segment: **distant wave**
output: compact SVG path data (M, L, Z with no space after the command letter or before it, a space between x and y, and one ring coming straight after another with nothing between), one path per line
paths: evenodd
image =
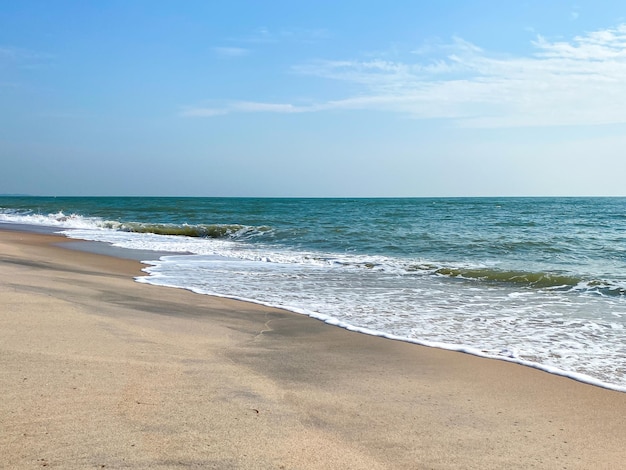
M96 217L87 217L75 214L66 214L60 211L56 213L46 214L39 214L28 211L2 210L0 214L0 222L45 225L56 227L84 229L108 229L117 231L139 233L149 233L157 235L165 235L220 239L248 239L271 232L273 228L266 226L249 226L237 224L163 224L132 222L109 221Z
M221 238L238 239L246 239L265 234L271 231L271 227L263 226L258 227L235 224L198 224L194 225L184 224L155 224L106 222L101 225L105 228L129 232L140 233L150 233L158 235L166 235L223 239Z
M102 219L95 217L87 217L75 214L66 214L61 211L56 213L42 214L27 210L4 209L0 209L0 222L6 223L36 225L65 228L90 229L97 229L102 227Z
M586 291L594 294L616 296L626 295L626 286L611 280L587 279L580 277L566 274L556 273L501 270L490 268L479 268L439 267L428 264L424 265L412 265L407 268L408 272L427 271L434 275L461 279L499 283L504 283L524 286L532 288L581 292Z

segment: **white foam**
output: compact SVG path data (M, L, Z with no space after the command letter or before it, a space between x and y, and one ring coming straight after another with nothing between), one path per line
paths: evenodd
M337 326L364 333L514 362L615 390L626 391L626 380L623 354L618 350L623 337L625 304L618 299L595 298L582 300L575 296L565 297L563 293L538 292L522 296L509 295L511 291L501 287L478 288L473 285L461 289L457 281L448 278L400 276L343 266L283 265L259 261L226 260L197 256L167 256L144 269L150 276L138 278L140 282L184 288L200 293L232 298L282 308L307 315ZM605 310L608 304L623 310L611 322L601 321L588 314L590 309Z
M99 229L104 223L102 219L91 217L85 217L74 214L66 214L62 212L53 213L45 215L43 214L32 214L6 210L0 212L0 222L7 223L31 225L52 227L56 227L64 229L76 228L77 229Z
M604 381L584 373L568 371L555 366L540 363L519 358L517 352L505 349L498 354L490 354L478 348L470 346L438 341L428 341L359 326L339 319L331 315L321 313L303 308L278 303L263 301L253 298L234 295L225 295L221 293L195 287L184 287L147 267L143 270L148 272L151 276L140 276L135 278L137 282L155 285L185 289L195 293L233 299L286 310L307 316L350 331L401 341L423 346L470 354L475 356L505 361L541 370L552 374L561 376L592 385L621 392L626 392L626 385L620 385Z

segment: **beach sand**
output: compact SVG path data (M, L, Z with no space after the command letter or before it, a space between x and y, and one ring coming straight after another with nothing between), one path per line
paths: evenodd
M133 282L142 266L135 261L62 248L62 237L0 230L0 468L90 468L341 469L610 469L623 468L626 457L626 393L614 392L514 364L353 333L309 318L276 309Z

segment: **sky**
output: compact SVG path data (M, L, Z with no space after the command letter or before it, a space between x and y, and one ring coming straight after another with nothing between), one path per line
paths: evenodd
M0 194L79 196L396 197L533 196L626 196L626 5L620 1L503 0L377 1L176 1L150 0L64 1L0 0Z

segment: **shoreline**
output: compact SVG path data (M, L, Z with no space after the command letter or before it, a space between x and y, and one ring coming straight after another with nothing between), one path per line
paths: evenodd
M133 276L143 275L140 262L54 246L67 240L62 236L0 230L0 323L1 379L5 397L0 408L0 451L9 466L75 468L94 466L145 468L172 468L196 465L211 468L537 468L617 468L626 457L621 435L626 426L626 395L519 365L357 333L288 311L134 282Z
M81 251L117 258L134 260L142 263L142 274L133 278L138 282L161 287L176 288L189 291L199 295L207 295L286 311L311 318L349 331L422 346L472 355L478 357L508 362L532 368L551 374L564 377L587 384L615 391L626 393L626 387L609 383L585 374L560 369L556 367L512 357L487 354L475 348L469 346L432 342L390 334L383 331L372 330L343 322L332 317L294 309L250 299L240 298L212 293L199 293L187 288L162 285L141 279L150 277L146 270L151 266L152 261L164 256L175 256L193 254L188 252L162 252L150 250L123 248L105 242L85 240L78 238L71 238L59 233L59 227L4 223L0 223L0 231L6 230L30 233L37 233L57 236L61 239L58 245L65 249Z
M211 297L227 299L233 301L281 310L322 322L330 326L351 332L385 339L391 341L398 341L418 346L465 354L480 358L501 361L538 370L542 372L576 381L588 385L622 393L626 393L626 386L618 385L603 381L592 376L581 373L569 371L552 366L508 356L490 355L470 346L433 342L396 335L353 325L325 315L317 314L251 299L242 298L214 293L200 293L188 288L155 283L140 280L149 277L143 269L142 275L134 278L137 282L160 287L178 289L190 292L196 295L206 295Z

